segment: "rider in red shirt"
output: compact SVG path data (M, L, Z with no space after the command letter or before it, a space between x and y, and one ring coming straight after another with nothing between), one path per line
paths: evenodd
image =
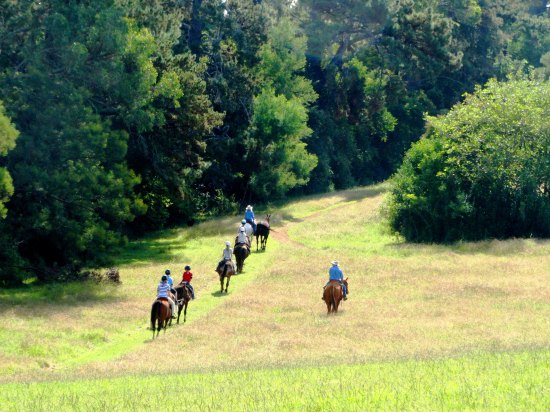
M191 268L188 264L184 269L186 270L183 273L182 282L186 283L186 285L189 289L191 293L192 299L195 299L195 296L194 289L190 283L193 277L193 275L191 271L190 272Z

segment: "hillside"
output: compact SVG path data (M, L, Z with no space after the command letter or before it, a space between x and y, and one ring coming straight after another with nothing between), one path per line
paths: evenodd
M255 253L246 261L244 273L232 278L228 295L218 294L219 283L214 268L225 240L233 236L239 218L234 216L211 221L189 228L170 231L130 244L120 259L122 286L108 288L87 283L4 291L0 294L1 334L0 366L2 381L30 381L183 372L367 363L411 359L437 359L483 352L530 351L547 348L550 341L547 324L550 313L550 242L531 239L462 243L450 246L406 244L387 233L380 212L387 186L380 185L302 199L270 211L274 230L264 252ZM147 319L158 279L166 267L179 274L185 264L192 264L198 299L190 304L187 324L173 327L153 342ZM329 262L337 258L350 281L350 296L338 315L329 317L320 298Z

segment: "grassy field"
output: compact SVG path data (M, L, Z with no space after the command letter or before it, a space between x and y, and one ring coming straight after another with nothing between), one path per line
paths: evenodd
M343 365L312 368L294 368L259 370L247 370L179 375L164 375L76 381L5 385L0 394L0 402L6 409L23 411L126 410L238 410L344 410L349 411L380 410L450 410L467 409L471 410L546 411L550 408L550 394L547 385L550 374L550 351L537 353L487 354L454 359L397 361L364 365Z
M389 409L511 409L548 409L548 391L541 382L548 379L550 336L550 242L531 238L446 245L410 245L389 234L380 212L387 186L380 185L302 199L271 209L273 231L265 253L255 253L246 261L244 273L232 278L228 295L218 294L219 284L214 268L226 240L234 237L240 217L233 216L208 222L189 228L163 232L131 244L119 258L122 285L115 287L81 284L34 287L13 291L0 290L0 383L0 405L18 405L26 392L42 401L34 409L70 409L80 401L79 392L95 402L94 409L111 409L93 392L109 386L107 401L120 409L137 408L135 393L123 388L141 392L143 408L158 406L163 398L158 392L167 373L170 393L189 387L189 402L207 408L271 409L281 399L286 409L322 410L348 404L358 409L383 405ZM160 275L169 267L179 277L185 264L192 264L198 298L190 304L187 324L174 327L154 342L148 329L148 313ZM338 315L327 317L321 294L329 262L337 258L350 281L350 297ZM336 365L335 378L326 371ZM333 383L339 391L326 394Z

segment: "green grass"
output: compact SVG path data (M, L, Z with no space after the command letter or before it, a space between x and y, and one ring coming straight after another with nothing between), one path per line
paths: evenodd
M550 351L486 354L448 359L397 361L360 365L339 365L316 368L293 368L233 371L153 376L135 376L122 378L4 385L0 394L0 404L3 410L25 411L122 410L151 410L155 409L184 410L313 410L317 411L334 410L358 411L367 410L461 410L544 411L550 409L550 392L547 384L550 378ZM342 353L341 362L347 361Z
M150 409L164 406L165 393L189 393L189 404L206 409L374 409L545 409L549 399L540 382L548 378L550 295L550 240L527 239L434 245L408 244L388 232L382 213L386 184L303 198L271 209L273 230L266 253L253 253L245 263L245 273L232 278L228 295L220 295L217 274L213 272L225 240L234 238L239 219L238 215L217 219L191 227L160 232L130 243L118 256L122 285L115 287L87 283L35 286L0 292L0 382L14 383L0 387L8 402L36 409ZM187 324L173 327L152 342L148 317L158 279L167 267L179 278L185 264L192 264L198 299L190 304ZM319 298L332 259L338 259L350 281L351 295L337 316L327 317L325 305ZM167 390L162 391L163 376L169 376ZM167 405L175 410L180 397ZM27 390L30 400L21 400ZM336 386L341 379L347 386Z
M18 289L0 290L0 378L7 378L14 373L64 372L91 362L107 362L148 343L151 338L149 327L149 310L158 281L165 268L172 268L176 281L181 274L185 262L191 262L196 278L194 282L199 298L190 303L188 311L188 324L202 317L253 281L260 268L270 264L272 254L256 253L246 261L244 273L231 279L228 295L220 295L217 275L213 270L221 254L224 240L232 238L238 217L208 222L193 228L163 231L130 243L119 257L122 285L116 286L91 282L74 282L63 284L31 285ZM270 251L276 251L278 246L276 241L270 240Z

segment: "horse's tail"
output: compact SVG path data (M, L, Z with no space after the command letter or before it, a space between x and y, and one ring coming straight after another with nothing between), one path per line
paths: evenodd
M156 320L161 306L161 302L157 300L153 303L151 311L151 327L154 332L155 329L155 322Z
M333 284L333 287L331 288L332 294L332 300L333 310L335 311L337 307L336 304L336 299L335 295L336 287L335 288Z

